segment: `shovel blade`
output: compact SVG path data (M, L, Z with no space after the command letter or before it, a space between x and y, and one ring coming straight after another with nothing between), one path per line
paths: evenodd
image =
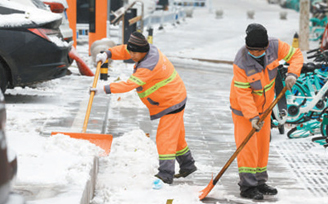
M86 133L82 133L64 132L52 132L51 135L52 136L59 134L67 135L68 136L72 138L78 139L82 139L87 140L92 143L98 146L104 150L104 155L99 155L102 156L106 156L109 154L113 138L113 136L109 134L102 134Z
M213 176L212 174L212 178L211 180L207 186L206 188L205 188L201 191L200 192L199 199L202 200L206 197L213 188L214 187L213 180Z

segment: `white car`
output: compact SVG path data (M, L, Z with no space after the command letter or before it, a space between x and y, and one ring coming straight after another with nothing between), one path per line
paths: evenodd
M9 1L19 3L26 6L36 7L37 8L51 11L51 12L60 14L62 17L62 23L59 27L63 38L67 43L73 42L73 32L71 28L69 26L69 22L67 16L66 11L68 7L66 0L11 0Z
M60 30L64 40L67 42L71 42L73 39L73 32L71 28L69 27L69 23L67 15L67 11L68 5L66 0L41 0L43 3L49 6L51 11L55 13L58 13L62 15L62 23L60 27ZM23 0L25 1L27 0Z

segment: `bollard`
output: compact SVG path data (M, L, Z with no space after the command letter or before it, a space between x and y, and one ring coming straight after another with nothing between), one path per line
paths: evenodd
M151 27L146 31L148 31L148 35L147 39L148 43L153 44L153 28Z
M299 48L299 37L297 32L296 31L293 38L292 47L297 48Z
M100 80L102 80L107 81L108 79L108 59L101 65L100 74Z
M158 29L161 30L165 29L164 28L163 25L164 16L164 12L162 9L161 15L160 24Z
M216 19L218 19L222 18L223 14L223 10L221 9L217 9L215 13L216 13Z
M185 9L186 17L192 18L193 14L193 8L191 7L189 8L187 8Z
M282 20L286 20L287 18L287 12L285 11L281 11L280 14L280 19Z
M251 19L255 19L254 18L255 11L253 10L248 10L247 13L247 18Z

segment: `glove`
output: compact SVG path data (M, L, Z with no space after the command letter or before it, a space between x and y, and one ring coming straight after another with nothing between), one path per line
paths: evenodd
M259 123L258 124L259 118L255 118L251 120L252 127L255 128L256 132L260 131L260 130L263 126L264 125L264 121L263 121Z
M285 85L289 91L290 89L291 91L291 89L296 82L296 77L293 75L288 75L285 80Z
M103 52L96 55L96 62L99 63L97 62L101 61L103 65L106 61L108 57L107 53L105 52Z
M90 92L95 92L95 97L97 95L101 95L106 94L105 89L104 91L104 86L102 85L97 85L97 87L95 88L90 87L89 92L90 95L92 93Z

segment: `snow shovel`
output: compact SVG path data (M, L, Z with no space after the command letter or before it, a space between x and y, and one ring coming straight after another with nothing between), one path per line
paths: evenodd
M208 186L201 191L200 192L199 199L201 200L205 198L213 188L230 165L247 143L256 131L255 128L252 128L252 129L244 140L234 153L227 162L215 178L213 181L213 175L210 183L207 185ZM280 93L272 103L269 107L264 113L258 122L259 123L263 121L269 114L272 110L273 108L283 96L285 93L287 89L287 87L284 87L282 91Z
M61 132L52 132L51 135L62 134L70 136L72 138L80 139L84 139L89 141L100 147L105 150L105 155L109 154L113 136L108 134L102 134L86 133L86 131L92 106L93 100L95 93L93 90L90 94L90 96L84 121L82 132L82 133ZM94 80L92 86L92 88L96 88L98 79L100 74L101 64L101 62L98 62L96 72L94 76Z

